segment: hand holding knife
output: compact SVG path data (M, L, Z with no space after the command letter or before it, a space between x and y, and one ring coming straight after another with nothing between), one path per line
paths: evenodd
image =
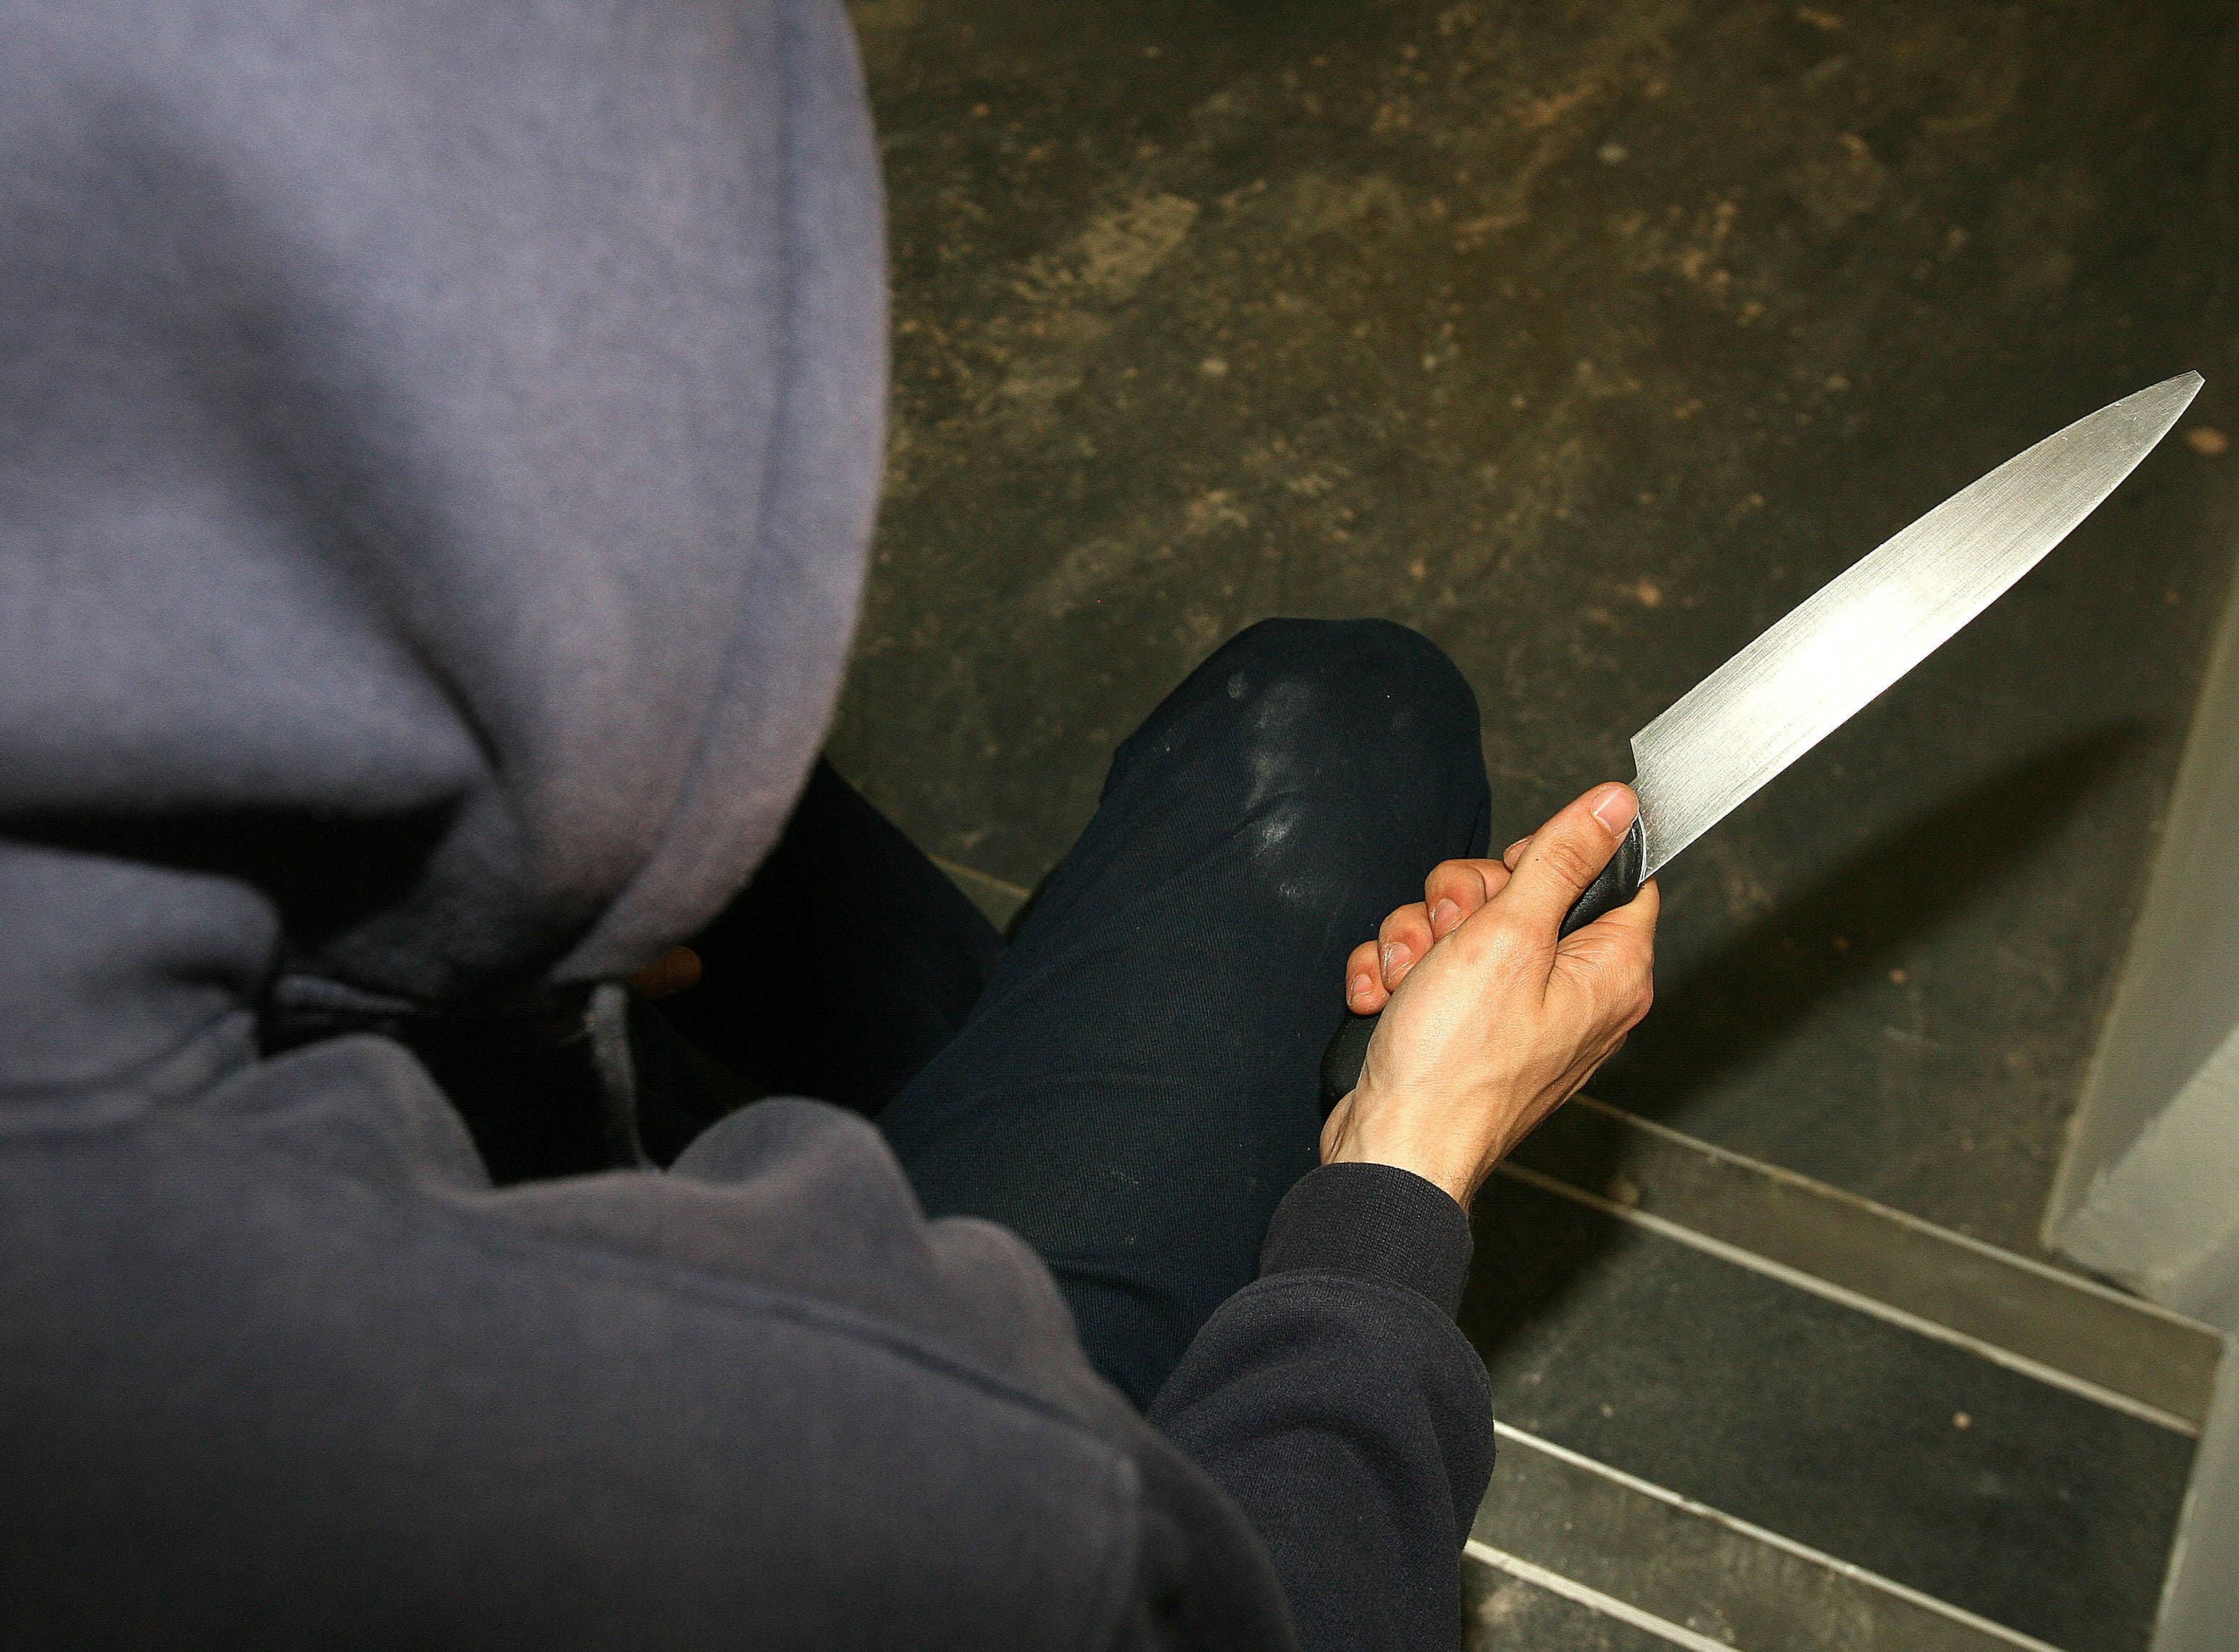
M1957 494L1837 576L1632 737L1638 811L1608 862L1560 920L1564 938L1632 901L1643 884L1687 846L1925 658L2021 578L2100 504L2173 427L2202 385L2200 375L2186 372L2123 399L2047 438ZM1332 1040L1321 1069L1325 1106L1346 1103L1359 1081L1379 1017L1352 1016ZM1583 799L1544 830L1553 830L1589 801ZM1333 1114L1332 1131L1341 1134L1346 1121Z

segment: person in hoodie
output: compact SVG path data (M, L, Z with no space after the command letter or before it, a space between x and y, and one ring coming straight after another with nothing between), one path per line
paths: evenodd
M403 0L10 0L0 15L0 1641L11 1647L523 1645L1266 1649L1451 1646L1459 1635L1456 1559L1492 1463L1486 1378L1452 1318L1471 1252L1465 1206L1500 1152L1579 1084L1645 1008L1654 891L1558 945L1556 926L1630 819L1631 793L1599 787L1497 861L1472 700L1436 649L1396 626L1270 622L1218 650L1119 752L1097 816L1006 945L827 769L812 772L856 607L880 453L884 307L876 163L845 17L833 0L448 6ZM538 1105L528 1068L457 1058L519 1026L579 1028L619 1169L496 1183L435 1071ZM1342 1002L1385 1012L1359 1086L1325 1119L1314 1067ZM620 985L689 939L706 979L659 1008ZM847 1101L738 1098L773 1081Z

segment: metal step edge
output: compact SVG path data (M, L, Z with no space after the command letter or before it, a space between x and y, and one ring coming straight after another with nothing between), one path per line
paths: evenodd
M2076 1271L2003 1248L1784 1168L1730 1150L1586 1095L1579 1095L1573 1103L1633 1130L1720 1161L1737 1170L1791 1186L1866 1215L2041 1278L2051 1284L2103 1299L2125 1311L2197 1332L2212 1330L2196 1319Z
M1631 1604L1472 1537L1463 1547L1465 1568L1472 1562L1498 1570L1547 1593L1559 1596L1598 1615L1625 1624L1688 1652L1733 1652L1728 1642L1714 1639L1641 1609Z
M959 862L928 854L927 859L966 894L999 931L1006 931L1033 893L1029 889Z
M1909 1330L1963 1348L1998 1364L2190 1437L2198 1437L2213 1392L2222 1340L2214 1329L2097 1283L1681 1133L1582 1096L1499 1169L1504 1175Z
M1508 1425L1495 1423L1503 1456L1465 1550L1466 1563L1492 1566L1693 1652L2060 1652L2050 1644Z

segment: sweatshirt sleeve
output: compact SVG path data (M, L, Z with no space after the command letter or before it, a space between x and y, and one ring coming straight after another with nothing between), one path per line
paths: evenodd
M1408 1171L1350 1163L1316 1169L1286 1195L1272 1223L1259 1280L1228 1299L1206 1324L1151 1410L1151 1417L1231 1496L1256 1529L1286 1590L1302 1649L1454 1647L1460 1635L1459 1553L1492 1468L1493 1435L1490 1384L1479 1358L1453 1323L1472 1250L1468 1219L1447 1193Z

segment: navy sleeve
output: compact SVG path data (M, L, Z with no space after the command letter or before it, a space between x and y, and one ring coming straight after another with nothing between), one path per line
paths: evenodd
M1452 1321L1472 1254L1468 1218L1446 1192L1410 1172L1381 1164L1334 1164L1311 1172L1286 1198L1272 1222L1259 1279L1222 1304L1203 1328L1152 1409L1151 1418L1220 1484L1255 1526L1288 1595L1301 1649L1419 1649L1458 1646L1460 1632L1459 1553L1492 1470L1493 1441L1491 1390L1481 1361Z

